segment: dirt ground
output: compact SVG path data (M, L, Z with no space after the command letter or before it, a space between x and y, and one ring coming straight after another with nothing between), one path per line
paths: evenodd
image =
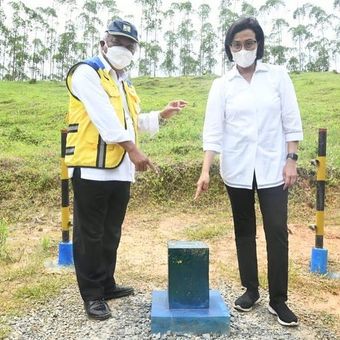
M231 284L237 289L241 289L239 281L236 252L231 216L228 208L206 211L192 211L185 209L150 211L139 209L129 211L124 226L117 271L117 276L126 283L135 283L142 289L167 289L167 241L172 240L189 240L194 235L191 231L207 230L216 226L220 234L208 239L202 240L209 245L210 259L210 288L219 288L224 282ZM325 317L334 319L333 326L340 332L340 277L336 280L310 273L309 266L311 251L315 241L315 233L308 228L308 224L293 223L289 225L290 237L290 260L289 303L297 312L309 310ZM329 272L340 274L340 224L328 225L324 240L324 248L328 249L328 268ZM263 228L259 224L258 229L257 245L260 282L262 288L267 289L266 266L266 248ZM329 216L329 221L334 222L334 215L339 216L336 208Z
M133 285L136 289L145 290L166 289L168 265L167 260L167 241L172 240L202 240L209 246L210 268L209 267L210 288L218 289L224 284L232 285L236 290L241 290L239 279L233 229L230 209L226 204L222 203L218 206L207 208L198 206L178 205L174 207L154 207L138 206L133 204L129 207L123 227L123 232L119 252L116 276L118 283ZM306 310L315 313L315 317L330 321L329 325L338 332L340 338L340 279L332 279L318 275L311 274L309 270L309 263L315 240L315 233L308 228L308 222L313 222L315 214L312 208L308 211L293 211L289 226L290 234L290 262L289 303L300 316ZM60 212L56 209L52 211L41 211L28 223L18 224L12 229L9 240L9 245L15 245L23 260L34 249L33 244L38 244L47 235L57 245L60 240ZM324 248L328 249L328 268L331 273L340 273L340 213L337 203L328 208L327 215L324 242ZM266 269L266 249L263 229L259 218L257 243L260 285L263 289L267 289ZM304 321L312 324L313 320L309 319ZM305 221L307 215L309 220Z

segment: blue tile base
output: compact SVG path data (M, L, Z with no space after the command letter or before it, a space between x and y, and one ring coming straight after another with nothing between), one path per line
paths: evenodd
M310 267L310 271L314 273L321 274L326 274L327 272L328 253L327 249L321 248L312 248L311 258Z
M209 308L197 309L169 309L168 295L168 291L153 291L152 296L151 325L151 333L160 333L162 334L168 332L183 334L183 333L202 334L208 333L223 334L230 334L230 313L219 292L215 290L209 290Z
M74 264L73 257L73 246L72 242L60 242L59 244L59 248L58 265L63 266L69 266Z

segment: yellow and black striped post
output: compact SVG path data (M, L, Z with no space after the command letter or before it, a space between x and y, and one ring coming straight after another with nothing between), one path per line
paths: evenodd
M312 250L310 268L311 272L322 274L326 274L327 272L328 250L323 248L324 232L324 217L325 195L326 167L326 151L327 129L323 128L319 129L318 150L318 156L315 162L317 169L317 183L316 190L317 188L316 198L316 224L314 227L316 233L315 238L315 246Z
M61 133L61 159L60 164L61 170L60 175L61 173L61 215L62 237L62 242L69 242L70 238L69 236L70 222L69 196L69 184L68 171L67 167L65 163L65 156L66 144L67 130L62 128Z
M62 236L62 240L59 244L59 253L58 264L64 266L73 265L73 246L70 240L70 220L69 197L69 185L68 170L65 161L66 143L67 133L67 129L61 129L61 156L60 165L61 187L61 216Z
M318 156L316 161L317 165L317 181L316 204L316 227L315 248L323 248L324 226L324 214L325 192L326 170L326 149L327 129L319 129L318 152Z

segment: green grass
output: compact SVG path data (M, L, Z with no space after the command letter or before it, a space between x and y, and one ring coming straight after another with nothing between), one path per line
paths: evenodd
M0 82L0 207L10 220L20 215L20 210L29 209L31 205L56 203L59 199L59 181L60 129L66 127L65 119L68 105L68 96L64 82L39 82L35 84L20 82ZM180 78L138 78L133 80L142 101L142 108L144 112L161 109L172 99L183 99L188 101L188 107L164 126L159 133L153 137L145 134L140 137L140 145L143 150L156 164L165 169L164 177L148 180L150 185L157 185L158 196L165 197L170 187L166 185L171 182L171 188L193 189L202 159L202 130L206 101L213 77L182 77ZM332 184L339 184L340 162L340 75L333 73L306 73L292 75L302 115L305 139L301 144L299 166L309 173L315 170L309 161L317 156L318 128L328 128L327 153L327 162ZM11 212L9 205L20 201L20 209ZM186 174L188 168L193 169L191 177Z
M58 167L60 129L65 127L65 115L67 111L68 96L63 82L40 82L33 84L18 82L0 82L0 131L1 159L10 159L16 162L19 167L38 165L42 170L53 171ZM188 101L188 107L177 117L168 122L162 129L159 134L152 138L146 134L141 137L141 145L144 151L161 164L195 162L202 157L202 129L205 106L210 86L213 81L213 77L183 77L181 78L136 78L134 83L142 100L143 111L160 109L166 105L169 100L182 98ZM303 122L305 139L301 144L300 165L308 166L310 160L316 156L318 128L328 128L328 142L327 146L328 164L333 168L340 169L340 100L340 75L332 73L305 73L303 74L293 74L292 78L295 85Z
M0 261L5 259L7 258L6 241L7 243L8 233L8 227L5 222L0 219Z
M192 240L198 240L203 241L210 240L224 236L227 233L225 225L213 225L207 224L202 227L201 225L191 225L186 228L184 232L185 239Z
M340 95L340 74L330 73L306 73L304 74L293 74L292 77L296 90L302 117L304 132L304 140L300 146L301 161L298 163L305 167L309 167L309 161L316 157L318 144L318 128L327 128L327 162L330 168L335 169L339 172L340 166Z

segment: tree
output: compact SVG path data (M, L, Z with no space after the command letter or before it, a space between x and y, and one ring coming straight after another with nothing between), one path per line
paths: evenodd
M174 51L178 46L176 35L175 33L171 31L167 31L164 36L166 42L166 46L167 48L165 54L165 58L162 64L161 63L161 68L166 71L166 72L170 77L177 69L177 68L175 64L175 55Z
M214 47L215 46L209 43L211 42L207 40L207 36L212 34L210 33L213 32L211 24L207 24L206 21L208 18L211 10L210 6L206 4L201 4L198 9L198 13L200 20L200 38L199 59L198 61L199 65L199 70L200 74L203 74L204 72L203 68L205 63L205 55L209 52L209 47ZM210 38L214 38L211 35ZM211 45L208 47L207 44Z
M171 29L166 31L164 35L164 39L166 43L166 46L165 57L161 65L161 67L170 77L177 69L177 68L175 64L175 60L176 56L174 51L178 46L176 32L175 34L174 19L175 11L172 7L164 12L164 17L166 21L167 19L169 23L170 24L166 26L170 28Z
M189 1L181 3L173 3L173 9L179 13L180 17L180 24L178 25L177 36L179 40L180 56L180 70L183 75L195 74L197 70L198 62L193 56L193 47L192 42L196 32L193 28L193 24L190 15L192 11L192 3Z
M256 17L258 16L258 12L256 8L250 4L246 2L243 2L241 7L241 11L243 16L249 16Z
M231 1L229 0L221 0L219 7L219 26L220 46L221 46L220 50L221 60L222 70L221 70L223 75L225 73L226 61L226 55L224 51L224 44L226 32L229 27L238 17L237 13L234 12L230 10L231 5Z
M292 33L293 40L297 42L298 43L299 63L299 70L302 71L303 69L303 63L305 55L305 54L302 49L302 41L304 40L308 40L311 36L309 31L307 27L303 25L299 25L295 27L292 27L290 30Z
M288 62L288 69L292 72L298 72L299 68L299 60L295 57L294 56L290 58Z
M7 52L9 31L5 24L6 15L5 14L3 10L4 9L0 7L0 61L1 59L0 66L0 78L2 79L4 75L5 72L9 72L5 65Z
M142 5L142 14L141 23L143 28L142 31L145 32L144 39L144 44L141 44L141 51L144 50L144 56L140 60L139 75L147 75L156 74L157 66L159 59L159 54L161 53L161 49L158 42L158 33L160 30L161 20L160 15L161 17L160 5L161 7L162 0L134 0Z
M96 54L97 50L97 44L99 40L99 32L98 27L103 25L102 21L98 18L98 12L99 4L94 0L85 0L83 7L83 11L80 15L83 25L83 40L86 45L86 56L92 55Z
M202 45L201 49L202 53L202 62L200 65L200 73L203 74L212 74L213 72L213 67L216 65L217 61L215 57L215 52L217 43L217 36L213 29L211 23L205 23L202 30L203 31L202 38Z
M282 45L283 30L284 28L288 28L289 26L288 22L282 18L278 18L273 20L272 31L274 35L276 38L276 44L278 45Z
M107 25L113 20L118 18L120 12L119 11L117 8L116 1L114 0L102 0L100 4L100 7L105 9L105 13L107 13L107 18L105 24Z

